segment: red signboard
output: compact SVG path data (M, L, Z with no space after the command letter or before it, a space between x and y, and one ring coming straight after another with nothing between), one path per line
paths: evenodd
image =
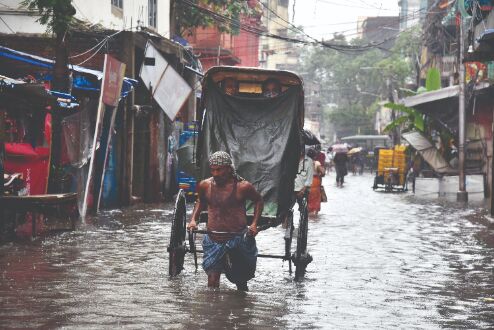
M109 106L117 106L119 101L125 72L125 64L108 55L106 57L104 77L103 82L102 99L103 103Z

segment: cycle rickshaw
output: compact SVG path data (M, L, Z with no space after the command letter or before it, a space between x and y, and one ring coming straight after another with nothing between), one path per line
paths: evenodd
M387 192L397 191L404 192L408 190L408 184L407 175L408 177L407 158L405 153L406 147L404 146L395 146L395 149L379 148L375 148L375 154L377 158L377 168L376 175L374 179L373 190L379 189L379 188L383 189Z
M253 184L263 197L265 207L261 218L258 223L259 232L286 223L283 239L285 243L284 253L278 255L258 254L261 258L276 258L289 262L289 271L292 272L292 262L295 267L295 279L303 278L307 266L313 259L307 251L308 219L307 196L298 200L300 214L295 246L291 248L294 238L293 191L295 178L298 171L300 155L304 147L304 97L302 80L294 73L286 71L221 66L210 68L203 78L201 103L197 116L200 123L195 155L196 176L199 180L210 177L208 161L209 155L219 150L227 151L232 157L238 174ZM197 270L197 254L203 252L196 247L196 235L209 233L205 230L186 231L186 202L184 193L179 191L176 201L168 248L169 258L169 276L176 276L183 270L185 256L192 253ZM261 96L261 85L268 79L276 79L281 83L282 89L280 95L270 98ZM219 85L225 78L233 78L238 82L239 90L238 94L233 96L223 93ZM207 212L202 212L199 223L207 223L208 217ZM252 221L252 213L247 205L248 221Z

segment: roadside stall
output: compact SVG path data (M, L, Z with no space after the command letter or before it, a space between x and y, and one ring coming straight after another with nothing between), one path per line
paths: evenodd
M76 107L70 100L63 99L48 92L42 84L33 83L0 76L0 113L4 127L4 157L3 162L4 190L0 200L2 215L1 234L14 234L19 237L33 236L44 231L69 227L73 227L74 221L77 217L76 194L69 194L51 195L47 194L51 147L51 119L52 111L61 107ZM48 216L58 220L49 224Z

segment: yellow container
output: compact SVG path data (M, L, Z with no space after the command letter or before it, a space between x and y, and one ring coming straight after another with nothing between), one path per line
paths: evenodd
M406 150L406 146L404 145L396 145L394 149L395 151L404 153Z
M387 155L392 157L394 153L394 151L390 149L380 149L379 152L379 157L384 156L386 156Z

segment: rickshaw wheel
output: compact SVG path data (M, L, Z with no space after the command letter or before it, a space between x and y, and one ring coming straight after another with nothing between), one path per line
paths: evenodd
M308 199L306 194L301 202L300 209L301 209L300 214L299 225L297 239L297 244L296 251L294 255L292 255L292 259L295 266L295 280L299 280L304 277L307 265L312 261L312 257L310 255L307 251L308 229Z
M186 199L184 191L180 190L177 196L172 222L171 229L170 242L167 249L169 253L169 276L175 276L181 273L183 269L184 261L186 250L185 238L186 236Z
M293 209L290 209L287 214L286 217L286 226L284 239L285 241L285 257L289 262L289 269L290 275L292 272L292 267L291 250L293 234L294 229L293 222Z

